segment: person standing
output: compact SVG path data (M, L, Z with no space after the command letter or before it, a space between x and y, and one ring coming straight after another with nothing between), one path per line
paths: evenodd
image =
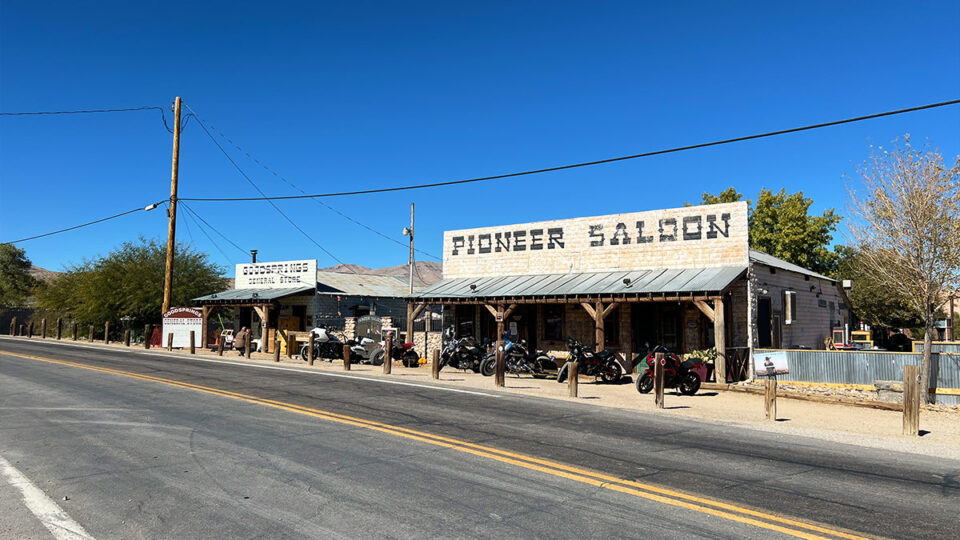
M234 340L235 348L240 356L244 356L245 352L246 341L249 331L244 325L239 331L235 337L234 335Z

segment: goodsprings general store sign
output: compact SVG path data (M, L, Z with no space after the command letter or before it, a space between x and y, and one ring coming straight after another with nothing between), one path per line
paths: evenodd
M747 206L745 202L731 203L609 215L444 232L444 277L470 277L667 268L746 266L748 255L747 228Z
M289 288L316 285L317 260L313 260L303 260L240 264L236 265L235 282L234 289L255 288Z

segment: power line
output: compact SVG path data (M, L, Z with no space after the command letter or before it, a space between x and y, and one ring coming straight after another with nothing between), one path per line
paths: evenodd
M721 140L630 155L519 172L459 180L364 190L292 196L221 198L189 198L184 200L211 202L222 202L301 199L359 195L420 189L465 184L531 175L629 160L722 145L845 124L957 104L960 103L960 99L919 106L834 121L775 131Z
M188 212L201 221L209 228L225 240L242 253L248 254L249 252L241 247L214 227L192 208L181 202L183 206Z
M15 240L2 242L13 244L50 236L78 229L118 218L135 212L151 210L165 201L160 201L144 207L140 207L99 219L70 227L42 234Z
M163 107L153 106L143 106L139 107L125 108L103 109L77 110L55 111L39 111L17 112L0 112L0 116L16 116L39 115L54 115L77 114L90 114L103 113L126 112L149 110L163 110Z
M186 214L187 217L194 221L197 227L208 239L213 245L223 256L226 259L232 264L236 264L234 260L221 249L220 247L206 231L196 219L190 210ZM189 221L185 221L185 223L189 224Z
M252 180L226 151L209 131L202 120L188 104L183 104L189 109L196 119L201 128L230 162L255 190L263 196L263 200L267 200L268 203L297 230L315 245L338 263L344 265L346 264L334 255L315 240L290 218L274 203L266 197L265 193Z
M245 150L220 130L211 124L208 124L211 130L216 131L221 137L254 162L294 189L305 195L308 195L304 190L268 166ZM318 204L336 213L346 219L385 239L395 243L405 248L409 248L407 244L383 233L361 222L333 207L317 199L310 199ZM414 247L414 250L423 254L436 260L442 260L441 258L430 253Z

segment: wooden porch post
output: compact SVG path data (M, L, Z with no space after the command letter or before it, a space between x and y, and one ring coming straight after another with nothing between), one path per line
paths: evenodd
M714 324L715 346L718 354L715 362L715 378L717 383L722 384L726 384L726 375L727 371L726 360L725 326L724 309L724 302L721 296L714 299L713 320Z
M502 338L504 329L504 305L497 305L495 318L497 326L496 343L496 351L495 386L500 387L505 386L505 372L503 344Z
M261 339L263 351L265 353L270 353L270 347L273 340L269 339L269 331L270 305L266 304L262 306L263 311L262 330L262 334Z
M414 304L408 300L406 308L406 329L405 342L411 342L414 340L413 331L414 323L414 319L416 316L414 312Z

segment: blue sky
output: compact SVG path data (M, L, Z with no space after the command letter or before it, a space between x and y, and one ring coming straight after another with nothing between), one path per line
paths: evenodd
M960 97L960 2L699 3L583 2L351 2L347 3L147 2L44 3L6 0L0 6L0 111L166 106L179 94L206 122L310 194L483 176L642 152L953 99ZM440 256L442 230L672 207L733 186L753 199L761 187L805 192L819 209L845 207L844 176L854 178L872 143L885 145L907 132L940 148L950 161L960 153L960 105L856 124L665 156L481 184L324 200L340 211L401 241L411 202L417 203L417 247ZM115 114L0 118L0 242L80 223L163 199L169 195L171 140L156 111ZM336 264L263 202L221 204L195 202L191 206L243 249L258 248L261 260L317 258L321 266ZM405 263L407 251L309 200L278 203L298 224L340 260L374 267ZM139 213L85 229L21 244L35 264L56 270L140 236L166 238L163 212ZM256 196L254 191L192 120L182 134L180 196ZM224 265L247 260L245 255L214 235L225 257L181 211L177 235ZM288 195L298 192L228 145L240 165L267 194Z

